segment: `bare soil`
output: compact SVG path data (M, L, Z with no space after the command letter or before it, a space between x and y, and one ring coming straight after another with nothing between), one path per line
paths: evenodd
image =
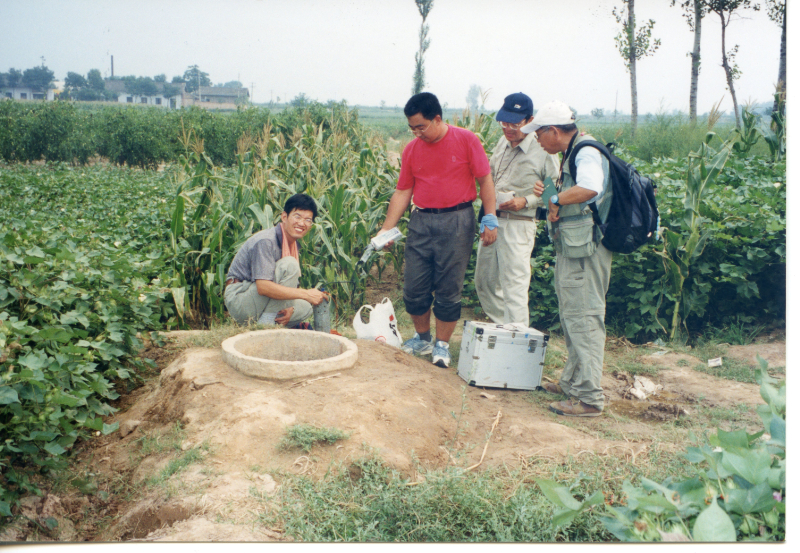
M609 343L603 384L608 409L600 418L564 419L547 410L547 403L563 399L546 393L469 387L453 369L442 369L385 344L356 340L360 356L354 368L318 379L278 383L247 378L223 362L220 349L186 348L175 342L163 348L152 347L143 353L163 366L159 375L123 399L113 420L120 423L120 432L95 438L80 456L74 474L92 476L114 493L84 494L73 488L53 490L43 498L28 498L22 511L30 521L8 526L0 536L1 542L26 540L262 541L289 540L278 531L255 523L280 484L270 475L299 474L322 477L333 463L347 464L371 449L412 481L423 478L417 471L449 466L516 467L538 456L557 461L587 453L618 456L635 463L655 448L670 447L651 440L653 426L694 414L699 405L730 408L761 403L758 386L716 378L693 370L700 360L682 352L654 355L643 347L637 361L659 367L652 380L664 388L646 401L625 399L632 377L611 367L629 346ZM310 454L277 448L288 426L303 423L336 428L349 433L349 438L328 446L315 446ZM730 348L742 359L751 360L757 352L774 367L786 366L784 342ZM142 455L143 439L165 439L178 421L182 426L182 442L167 451ZM156 485L153 481L182 451L198 450L202 459ZM548 347L565 359L564 341L553 336ZM201 330L173 334L175 340ZM48 519L58 521L55 529L47 528Z

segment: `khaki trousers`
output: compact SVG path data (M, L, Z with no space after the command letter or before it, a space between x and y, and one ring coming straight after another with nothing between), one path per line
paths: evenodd
M310 303L304 300L277 300L258 294L256 283L246 281L228 285L225 290L224 297L225 304L231 317L239 324L258 321L263 313L276 313L281 310L292 306L294 310L287 327L292 327L308 318L312 315L312 307ZM297 288L299 283L300 269L298 261L293 257L285 257L278 261L275 267L275 283L292 288Z
M568 353L568 359L561 376L559 383L564 393L577 398L590 406L603 409L604 399L601 381L606 333L604 324L606 295L610 278L612 254L600 243L594 255L581 258L569 258L557 256L555 272L555 287L559 303L559 315Z
M528 221L499 218L498 235L495 243L485 248L479 241L475 273L476 291L483 310L491 320L497 324L520 323L527 327L530 323L528 301L531 272L530 258L534 245L536 230L536 221Z

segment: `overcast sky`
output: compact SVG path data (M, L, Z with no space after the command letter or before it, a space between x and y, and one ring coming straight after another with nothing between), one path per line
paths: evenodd
M182 75L188 66L196 64L217 84L237 79L250 89L255 103L290 99L302 92L320 101L345 99L349 104L402 106L410 95L420 17L413 0L43 0L0 0L0 71L30 68L44 62L61 81L70 70L84 75L93 67L110 76L112 54L116 76ZM615 0L436 0L428 18L430 46L425 59L427 88L451 107L463 107L471 84L491 90L486 107L495 111L509 92L523 91L532 97L537 107L552 99L563 99L584 114L596 107L630 113L630 80L613 41L619 27L611 13ZM678 8L669 8L669 0L638 0L636 21L655 20L654 35L662 40L661 49L638 63L639 113L688 109L692 35ZM740 103L770 101L777 77L781 29L762 12L745 12L728 27L728 46L739 45L737 61L743 75L735 84ZM720 22L711 14L703 20L698 112L705 112L724 96L723 109L732 109L720 60Z

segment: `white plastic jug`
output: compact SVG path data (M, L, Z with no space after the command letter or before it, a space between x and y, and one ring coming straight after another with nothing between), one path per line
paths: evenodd
M359 339L373 340L386 343L399 348L402 344L402 338L397 327L397 322L393 306L389 298L385 298L375 306L367 305L362 306L355 315L353 322L353 326ZM369 310L369 321L365 324L362 319L361 314L364 309Z

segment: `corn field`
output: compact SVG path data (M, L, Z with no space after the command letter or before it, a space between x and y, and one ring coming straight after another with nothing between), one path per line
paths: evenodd
M336 316L341 320L362 303L371 266L377 262L379 274L389 262L399 269L402 258L391 252L375 254L363 267L357 263L368 242L379 230L397 178L397 169L391 165L381 140L366 132L345 114L317 124L307 118L288 139L267 123L258 135L245 134L238 140L235 167L217 168L203 149L203 141L187 131L182 135L185 153L180 159L181 171L172 209L170 232L172 277L170 287L181 325L206 323L212 318L222 319L224 312L223 295L226 272L236 252L252 233L277 225L286 200L295 193L306 193L317 201L319 214L313 227L300 243L301 287L306 288L322 285L332 293Z

